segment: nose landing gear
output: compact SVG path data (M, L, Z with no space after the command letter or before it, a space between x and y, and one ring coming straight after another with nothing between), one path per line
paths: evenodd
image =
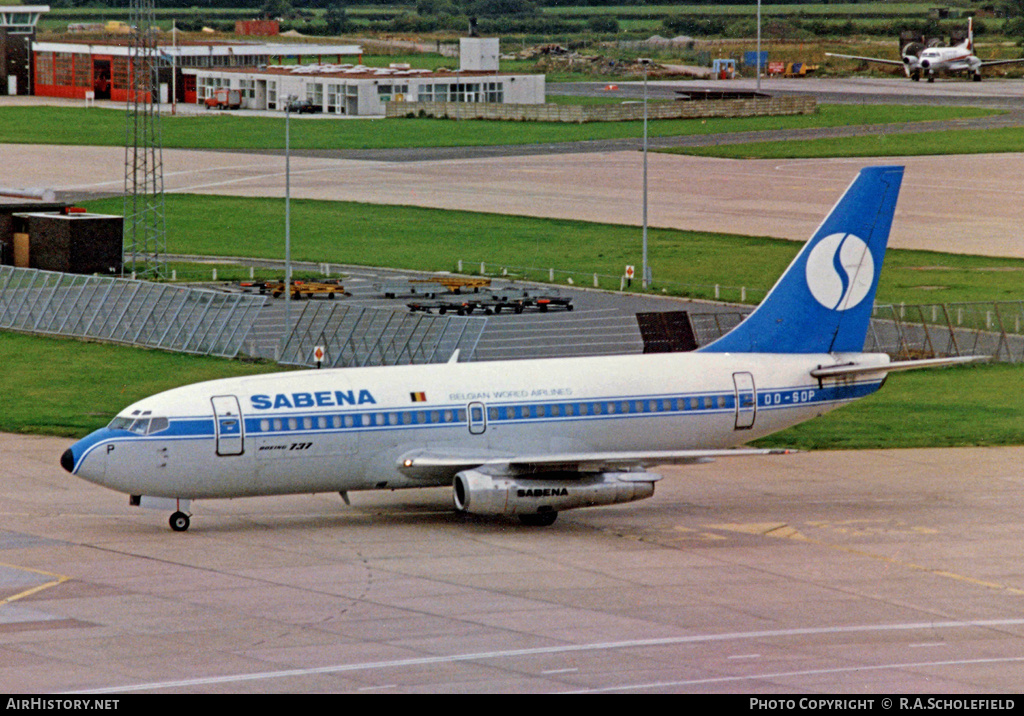
M190 517L185 512L177 511L170 516L169 523L172 530L176 532L182 532L187 531L190 525Z

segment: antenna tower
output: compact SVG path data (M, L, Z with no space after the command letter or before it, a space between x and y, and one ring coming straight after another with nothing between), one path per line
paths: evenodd
M166 230L159 106L159 59L154 18L154 0L131 0L130 22L133 29L129 55L126 124L124 210L124 270L140 277L158 278L166 273Z

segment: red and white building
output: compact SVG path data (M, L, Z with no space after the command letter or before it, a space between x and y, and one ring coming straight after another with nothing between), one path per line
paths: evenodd
M32 44L33 73L31 89L33 95L84 99L107 99L127 102L130 84L130 47L127 39L120 41L91 42L87 41L36 42ZM162 64L160 72L161 102L170 102L173 98L185 102L197 102L196 76L182 71L188 69L207 69L254 68L294 58L299 62L310 60L343 62L346 58L361 58L362 48L356 45L336 45L224 42L159 43L157 50Z

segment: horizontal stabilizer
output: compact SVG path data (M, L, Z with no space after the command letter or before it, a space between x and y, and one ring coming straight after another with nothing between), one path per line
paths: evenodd
M963 364L988 360L990 356L963 356L955 357L902 361L879 364L864 364L850 363L817 368L810 371L811 375L816 378L838 377L871 373L885 373L926 368L930 368Z

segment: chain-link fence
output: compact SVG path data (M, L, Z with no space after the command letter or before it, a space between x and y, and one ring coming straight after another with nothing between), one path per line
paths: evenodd
M166 350L232 358L238 354L258 312L266 302L266 297L234 294L127 279L58 273L0 265L0 328L32 333L96 339Z
M459 349L459 361L471 361L487 319L445 316L323 303L305 305L292 331L283 338L280 363L313 367L318 364L314 350L319 346L324 352L318 363L327 367L413 364L446 362Z
M1024 362L1024 301L914 305L880 305L875 308L865 350L884 352L899 358L987 355L1000 362Z
M457 260L456 272L506 279L611 290L639 289L642 283L640 266L635 267L635 274L631 279L624 275L612 275L574 270L525 266L515 266L493 262L476 262ZM767 293L766 289L722 284L691 284L657 279L651 285L659 291L664 290L694 298L741 303L755 303L763 299Z
M1024 361L1024 301L910 305L875 305L864 348L866 352L887 353L895 359L909 359L954 356L991 356L993 361L1018 363ZM698 346L706 345L735 327L751 310L732 313L690 313L690 320Z

